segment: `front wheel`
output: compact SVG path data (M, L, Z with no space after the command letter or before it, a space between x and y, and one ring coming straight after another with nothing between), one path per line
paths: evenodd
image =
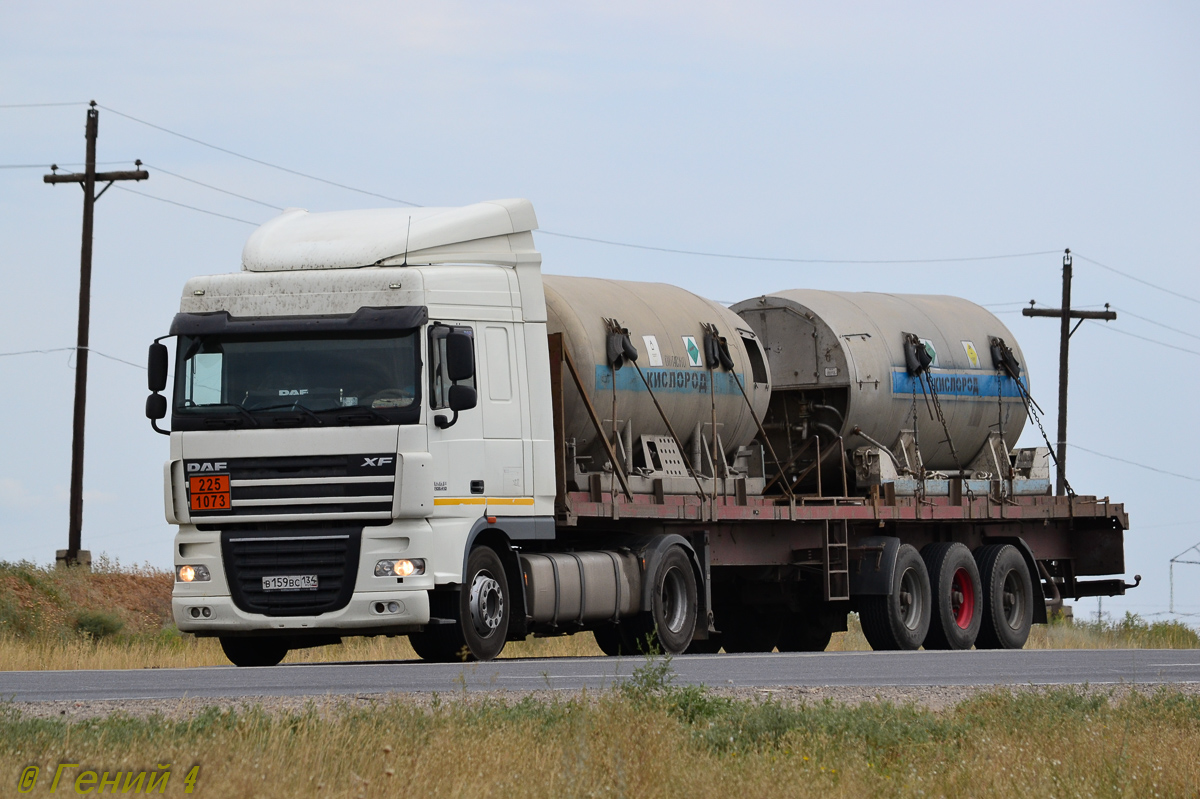
M410 634L410 641L416 653L423 659L441 662L459 660L493 660L504 649L512 610L505 570L499 555L491 547L479 546L469 554L467 568L459 594L457 623L453 625L434 626L425 632Z
M237 667L265 667L274 666L281 662L289 651L286 641L281 639L241 637L223 637L219 639L223 651L228 659Z
M890 593L886 595L868 595L860 598L860 617L863 633L874 650L916 650L921 646L928 633L931 618L931 591L928 572L920 555L912 545L904 544L899 547Z

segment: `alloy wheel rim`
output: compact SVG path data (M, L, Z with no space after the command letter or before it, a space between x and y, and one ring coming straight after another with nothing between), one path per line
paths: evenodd
M494 633L501 623L504 611L504 599L500 584L488 571L483 570L476 574L471 586L469 601L471 617L474 628L480 636L487 637Z

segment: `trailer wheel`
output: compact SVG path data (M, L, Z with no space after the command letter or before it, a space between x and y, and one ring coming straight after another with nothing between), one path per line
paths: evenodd
M425 632L410 634L409 638L414 650L422 659L439 662L466 660L491 660L498 656L505 645L511 612L511 604L507 595L507 580L503 564L498 554L488 546L477 546L469 555L463 584L460 590L457 624L433 627Z
M1031 629L1033 612L1033 591L1031 578L1024 559L1014 546L1006 545L985 545L975 550L974 555L980 575L983 600L982 622L975 646L980 649L1022 649L1027 640Z
M927 569L919 553L911 545L903 544L898 551L891 594L885 595L868 595L860 598L860 619L863 633L874 650L916 650L921 646L928 632L931 614L931 591Z
M925 649L964 650L971 648L979 633L983 611L983 605L979 572L975 559L969 549L961 543L934 543L923 548L921 554L928 571L933 601L933 614L924 645Z
M222 636L219 640L223 651L228 659L237 667L265 667L274 666L281 662L289 651L286 640L269 638L227 637Z
M780 652L813 652L824 651L828 646L832 636L832 629L818 616L802 613L789 613L784 619L782 629L779 637L778 648Z
M652 651L652 638L663 652L675 655L684 653L692 642L698 615L698 595L696 579L689 556L679 545L669 547L659 561L653 580L651 609L627 620L629 641L638 652Z

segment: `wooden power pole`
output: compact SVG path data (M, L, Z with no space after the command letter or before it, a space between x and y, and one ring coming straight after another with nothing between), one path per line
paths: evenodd
M1066 466L1067 450L1067 407L1068 383L1069 340L1085 319L1093 319L1111 321L1117 319L1117 314L1110 310L1107 302L1104 311L1094 311L1072 310L1071 305L1072 258L1068 247L1063 256L1063 282L1062 305L1059 309L1035 308L1033 302L1021 312L1028 317L1049 317L1061 319L1060 336L1060 355L1057 450L1056 457L1056 494L1061 496L1067 494ZM1079 320L1072 329L1070 322L1071 318Z
M115 182L129 180L139 181L148 179L148 172L140 169L140 160L135 162L136 171L96 173L96 147L98 132L98 110L93 100L87 112L86 129L86 160L84 173L56 174L57 166L52 166L52 173L44 176L44 183L80 183L84 194L75 383L70 494L70 513L68 549L58 551L56 560L67 565L90 564L90 553L81 553L81 539L83 500L84 440L89 334L94 202ZM96 182L107 182L99 194L94 193Z

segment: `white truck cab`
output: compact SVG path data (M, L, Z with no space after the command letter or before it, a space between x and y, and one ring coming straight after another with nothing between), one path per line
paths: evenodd
M471 542L500 520L508 538L553 537L554 475L545 307L538 252L533 248L534 210L527 200L500 200L459 208L394 209L316 214L292 208L254 232L244 248L242 272L189 279L169 334L177 339L165 501L166 520L177 525L173 613L181 631L220 636L234 662L269 662L283 648L323 643L342 634L410 633L450 621L430 610L430 589L463 582ZM488 578L475 588L486 628ZM278 637L262 658L263 633Z

